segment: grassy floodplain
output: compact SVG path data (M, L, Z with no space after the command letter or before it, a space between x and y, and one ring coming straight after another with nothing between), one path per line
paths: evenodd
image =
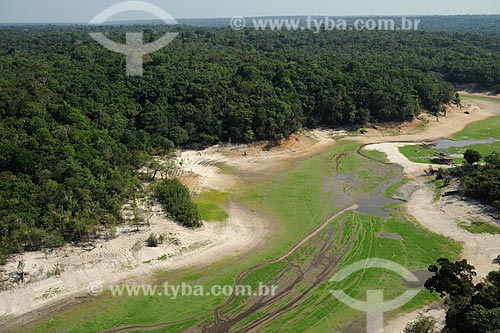
M323 332L345 327L363 327L365 315L343 305L332 297L329 291L333 288L343 290L354 298L363 299L368 289L385 289L386 298L394 298L402 294L404 287L400 276L374 269L361 272L336 285L326 282L340 267L371 257L393 260L412 270L424 269L440 257L456 258L460 249L458 244L428 231L406 216L401 208L397 206L392 218L375 217L352 212L347 213L334 220L320 233L303 245L285 260L264 266L248 274L241 283L254 285L260 281L289 283L298 271L304 271L304 278L298 280L289 295L251 314L233 326L235 330L262 318L266 312L285 308L301 290L308 293L291 310L285 311L274 320L259 326L259 332ZM359 144L351 141L342 141L320 155L302 160L281 176L237 190L235 199L272 221L272 233L261 248L244 256L229 258L207 267L173 272L158 273L151 281L160 285L167 281L172 285L184 282L194 285L203 285L207 290L214 285L232 285L237 275L254 266L281 256L329 217L359 200L370 196L382 182L393 179L398 172L396 167L379 163L356 154ZM227 297L181 297L175 300L165 297L112 297L108 291L99 297L82 300L80 304L67 308L51 318L45 318L33 326L20 330L24 332L96 332L127 325L153 325L161 323L174 323L168 326L157 328L154 332L181 332L191 327L201 327L213 321L213 309L223 303ZM251 306L252 300L242 297L235 300L221 311L231 317ZM428 292L423 291L414 300L398 311L414 309L435 300ZM403 238L399 240L378 237L379 232L391 233ZM327 272L324 279L317 279L321 272ZM317 265L318 259L324 260L325 266ZM324 271L330 265L333 270ZM209 202L214 203L211 194Z
M198 209L200 215L200 219L204 221L217 222L221 222L225 221L228 217L228 213L223 209L226 203L229 196L228 193L221 192L213 190L211 191L205 192L197 196L194 201Z

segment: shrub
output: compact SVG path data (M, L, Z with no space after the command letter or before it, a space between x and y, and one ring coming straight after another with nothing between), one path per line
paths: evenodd
M437 331L435 327L437 322L434 318L430 317L422 316L420 316L417 320L407 325L405 329L404 328L404 333L437 333Z
M187 227L194 228L201 227L202 223L200 219L199 213L195 204L192 200L188 189L177 179L170 179L166 180L163 180L156 185L155 192L157 198L171 218Z
M158 239L156 235L155 234L151 234L148 238L146 242L148 247L157 247L158 245Z

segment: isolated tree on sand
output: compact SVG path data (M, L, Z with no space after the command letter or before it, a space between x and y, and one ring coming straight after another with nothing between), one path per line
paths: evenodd
M158 237L154 234L152 232L146 241L148 247L157 247L159 242L158 239Z
M135 229L138 233L141 224L144 222L144 218L139 208L136 200L134 199L131 204L132 216L130 223L131 226L135 227Z

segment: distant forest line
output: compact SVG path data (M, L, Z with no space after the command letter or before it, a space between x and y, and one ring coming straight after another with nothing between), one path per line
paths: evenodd
M347 21L349 25L352 25L356 19L393 19L400 20L401 17L412 18L418 18L420 21L419 30L430 32L449 32L487 34L496 34L500 33L500 15L496 14L449 15L422 15L376 16L339 16L334 13L329 13L326 15L311 15L310 17L314 19L320 19L326 17L337 20L342 19ZM231 17L222 17L220 18L178 18L176 21L181 25L200 27L217 28L230 27ZM111 25L149 25L164 24L159 20L142 20L114 21L112 19L106 24ZM257 16L253 17L244 17L248 20L257 19L289 19L300 19L304 23L308 16ZM0 23L0 26L26 26L26 23L10 24ZM55 25L63 26L76 23L60 23ZM41 23L34 22L28 25L41 25ZM81 25L86 25L86 22L77 22Z

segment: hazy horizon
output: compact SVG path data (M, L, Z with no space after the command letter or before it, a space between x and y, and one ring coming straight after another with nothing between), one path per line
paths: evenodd
M147 1L163 9L178 19L195 19L226 18L236 16L305 16L309 15L348 16L399 16L403 15L414 16L449 15L500 15L500 0L456 1L445 0L438 2L431 0L425 0L410 3L393 0L383 0L375 2L371 0L354 0L347 2L316 0L305 1L291 0L287 1L279 0L271 3L266 0L256 0L251 3L241 1L219 0L206 1L196 0L186 0L181 3L171 0L153 0ZM0 5L0 23L6 24L11 23L86 23L103 10L114 4L124 2L119 0L48 0L44 1L30 0L5 0ZM118 14L111 21L144 20L156 19L153 15L137 12Z

